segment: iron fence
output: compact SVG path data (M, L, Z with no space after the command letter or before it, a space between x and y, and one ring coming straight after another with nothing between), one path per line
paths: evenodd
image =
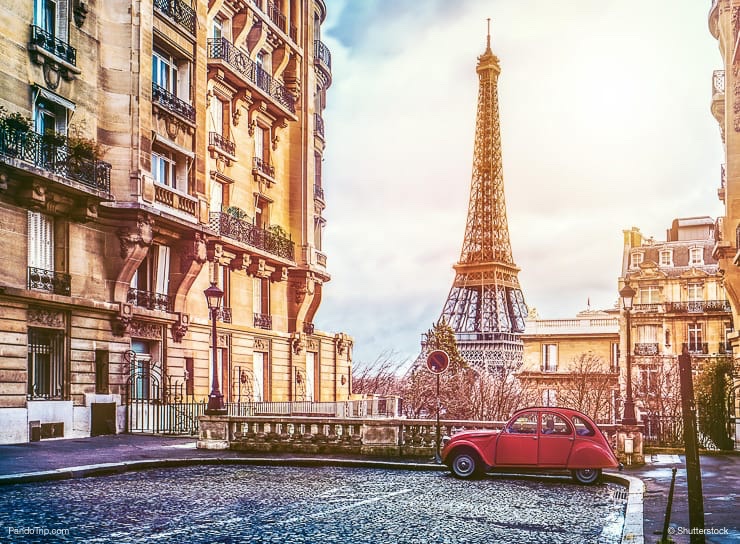
M69 274L51 271L46 270L34 267L28 267L28 279L27 288L47 291L54 294L69 296L71 292L70 283L71 285L71 277Z

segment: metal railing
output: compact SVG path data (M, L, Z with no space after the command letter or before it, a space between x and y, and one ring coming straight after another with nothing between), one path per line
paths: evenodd
M253 157L253 169L258 172L264 174L264 175L274 179L275 177L275 168L262 158L258 157Z
M684 343L683 346L687 346L690 353L698 355L708 355L709 353L708 343L698 342L689 342L688 344Z
M325 128L324 121L322 117L319 113L314 113L314 123L315 133L319 135L323 139L325 135Z
M57 38L52 34L35 25L31 25L31 43L40 47L46 51L62 59L72 65L76 65L76 49L65 42Z
M712 90L713 94L724 94L725 90L725 70L716 70L713 72L712 83Z
M194 10L189 6L180 0L154 0L154 6L165 15L177 23L194 36L195 32L196 15Z
M210 227L219 234L268 252L279 257L295 261L295 245L292 240L259 227L226 213L213 211L210 215Z
M179 98L175 95L153 81L152 86L152 101L157 103L169 111L181 116L191 122L195 123L195 108L190 104Z
M170 312L172 307L172 302L169 296L164 294L134 289L133 287L128 290L127 303L132 304L138 307L142 307L151 310L156 310Z
M673 302L667 303L667 311L672 312L701 313L708 312L731 312L731 307L728 300L703 300L701 301L695 301Z
M634 343L634 355L641 356L649 356L658 355L658 343Z
M634 304L633 309L635 313L660 313L663 309L663 303L641 303L639 304Z
M331 53L329 49L322 41L318 40L314 40L314 58L324 65L327 69L331 70Z
M110 181L111 165L106 162L76 154L69 148L69 138L61 135L42 135L32 131L11 128L0 123L0 154L27 162L50 172L77 182L92 190L110 193Z
M236 152L235 147L235 143L226 139L223 135L217 132L209 132L209 145L216 147L233 156Z
M222 60L248 81L260 89L267 95L291 112L295 114L295 99L282 84L278 82L267 72L225 38L209 38L208 43L208 58L213 59L218 59Z
M286 19L285 15L281 13L279 7L272 2L268 0L267 5L267 15L278 28L285 33L287 33Z
M254 327L263 329L268 330L272 330L272 316L268 314L254 313Z
M28 267L28 277L27 288L47 291L54 294L70 296L71 292L71 277L69 274L51 271L33 267Z
M220 321L224 323L232 323L232 308L228 307L219 307L216 312L216 317L217 321Z

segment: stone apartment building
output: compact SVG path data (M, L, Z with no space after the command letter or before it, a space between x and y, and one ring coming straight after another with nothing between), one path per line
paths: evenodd
M73 0L38 0L0 6L5 30L0 39L5 56L0 81L0 229L5 257L0 264L0 443L28 441L30 422L40 422L43 436L96 433L104 418L109 431L125 429L127 403L132 399L163 403L184 399L202 400L210 392L213 342L216 346L219 379L226 401L344 400L350 395L352 340L346 334L318 332L313 323L329 273L321 244L325 199L320 167L324 149L323 109L331 79L331 56L319 33L327 10L322 0L225 0L205 3L179 0L147 0L131 3ZM204 290L213 282L225 291L214 340Z
M712 73L711 98L711 112L719 124L720 140L726 160L718 168L720 175L718 195L725 208L724 215L716 219L715 242L713 254L723 275L725 288L731 308L734 323L740 323L740 78L738 70L740 63L738 44L740 37L740 7L729 0L712 0L708 14L709 33L718 41L719 59L719 68ZM734 330L728 339L732 349L734 364L733 378L734 398L735 437L736 443L740 442L740 404L738 392L740 388L740 334Z

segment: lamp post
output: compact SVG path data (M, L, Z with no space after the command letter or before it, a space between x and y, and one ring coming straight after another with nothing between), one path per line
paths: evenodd
M635 414L634 402L632 395L632 375L631 352L631 326L630 321L633 304L633 299L636 293L635 289L630 286L628 279L626 279L624 286L619 292L621 297L626 317L626 397L623 409L622 425L637 425Z
M218 359L217 332L216 325L219 307L224 293L213 281L209 287L204 292L206 297L212 324L212 371L213 375L212 388L209 398L206 410L206 414L212 415L225 414L226 410L224 404L222 395L219 388L218 371Z

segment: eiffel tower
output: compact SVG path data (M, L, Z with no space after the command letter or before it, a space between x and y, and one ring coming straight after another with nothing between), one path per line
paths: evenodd
M504 190L497 81L501 70L498 59L491 51L489 18L486 50L478 59L476 70L479 77L479 87L472 177L466 229L460 259L454 267L456 275L441 316L454 329L460 354L471 367L486 371L504 368L519 368L523 360L523 343L521 338L528 310L517 277L519 270L513 260L508 228Z

